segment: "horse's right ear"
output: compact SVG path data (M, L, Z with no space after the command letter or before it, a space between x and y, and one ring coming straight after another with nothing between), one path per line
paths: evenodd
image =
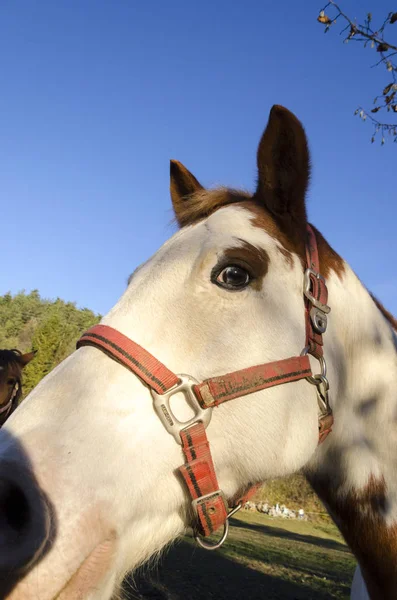
M202 185L198 181L190 171L179 162L175 160L170 160L170 190L175 216L180 226L186 225L189 220L189 202L195 193L204 189Z
M35 356L37 351L33 351L25 354L23 354L19 357L19 361L20 363L21 361L23 369Z
M308 146L305 132L300 122L292 113L282 106L274 105L271 110L268 123L259 145L257 154L258 180L255 198L258 202L266 207L283 231L293 237L305 239L306 217L305 197L310 175L310 166Z

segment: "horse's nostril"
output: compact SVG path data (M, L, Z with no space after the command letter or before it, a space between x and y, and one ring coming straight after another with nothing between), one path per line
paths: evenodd
M0 598L6 597L2 592L1 583L17 575L38 560L45 548L52 526L52 519L47 501L35 480L32 472L19 462L2 460L0 464Z
M28 527L31 517L29 505L27 498L22 489L14 482L3 479L0 482L0 531L8 531L11 537L20 535Z

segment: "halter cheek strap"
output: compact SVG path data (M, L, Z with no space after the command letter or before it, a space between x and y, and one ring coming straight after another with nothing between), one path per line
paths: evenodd
M5 422L9 416L12 409L13 403L18 393L20 386L20 385L19 381L16 381L11 392L9 400L4 404L5 405L0 406L0 426L2 426Z
M155 409L165 428L182 447L185 462L179 469L191 497L191 506L194 517L197 542L203 547L211 550L219 547L226 538L229 524L228 520L256 491L260 484L248 487L243 495L231 501L230 506L218 483L206 431L211 419L212 409L222 403L261 390L285 383L306 379L316 387L319 407L319 444L323 441L331 431L333 420L328 398L329 383L326 377L326 364L323 354L323 335L327 326L327 315L330 310L327 304L327 290L324 278L319 273L319 262L316 238L312 228L308 225L307 266L304 278L306 345L301 355L251 367L199 382L187 375L176 375L145 349L120 332L106 325L96 325L86 332L77 343L77 348L89 345L100 349L136 374L151 390ZM194 412L194 416L186 422L179 421L173 413L170 404L171 396L182 392ZM223 525L225 530L218 544L210 545L202 540ZM321 373L313 376L308 355L312 354L321 364Z

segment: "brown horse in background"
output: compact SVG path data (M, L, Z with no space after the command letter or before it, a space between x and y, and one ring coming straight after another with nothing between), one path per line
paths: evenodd
M2 349L0 352L0 428L9 416L17 407L22 394L22 371L27 364L34 358L36 352L30 352L23 355L18 349Z

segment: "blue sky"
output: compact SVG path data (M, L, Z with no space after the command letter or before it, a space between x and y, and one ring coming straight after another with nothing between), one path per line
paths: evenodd
M371 128L352 115L358 104L371 105L374 97L389 81L384 69L369 69L377 57L374 51L353 43L343 45L338 29L325 34L316 20L322 2L284 2L212 0L187 1L82 0L2 0L0 7L0 56L1 74L0 115L0 186L2 261L0 276L0 292L38 289L43 297L60 297L105 314L123 292L127 277L139 263L148 258L173 231L169 186L169 158L181 160L204 185L222 184L254 189L256 148L272 104L282 104L293 111L305 125L312 153L313 175L308 201L310 217L340 254L349 261L365 284L393 311L397 314L397 203L395 197L397 144L370 144ZM384 0L340 1L350 16L364 16L368 10L382 19L391 8Z

